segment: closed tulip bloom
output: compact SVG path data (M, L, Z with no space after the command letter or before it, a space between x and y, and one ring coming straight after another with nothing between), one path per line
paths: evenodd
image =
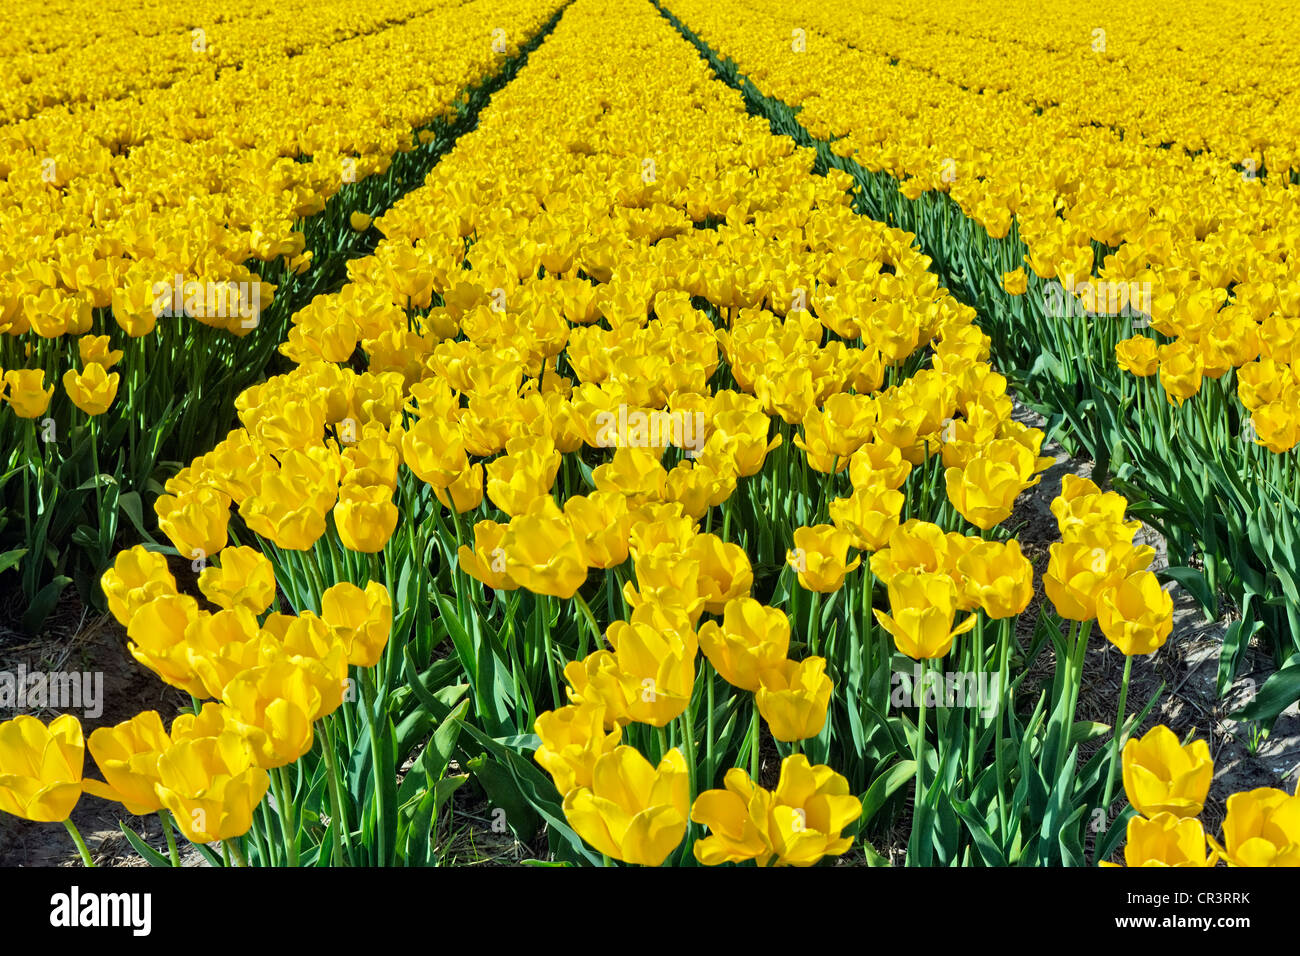
M957 627L953 627L958 601L958 586L948 574L936 572L917 573L901 572L891 578L888 584L890 615L875 609L876 620L892 635L898 651L916 660L933 659L948 654L955 637L970 630L976 623L974 615L968 615Z
M712 621L706 622L699 630L698 639L700 648L722 677L735 687L754 692L760 688L760 671L780 666L788 655L790 631L787 615L778 608L767 606L749 597L741 597L728 602L724 610L722 624Z
M1228 798L1226 817L1223 824L1224 847L1210 840L1230 866L1255 867L1300 867L1300 795L1289 795L1280 789L1260 788L1234 794Z
M235 608L212 614L202 612L189 623L185 632L185 654L189 667L198 677L205 689L204 696L220 698L228 682L248 668L260 665L263 649L279 647L275 638L261 631L255 614L247 608Z
M1122 755L1122 774L1125 792L1131 805L1143 815L1151 817L1159 813L1170 813L1178 817L1193 817L1199 815L1209 790L1214 766L1205 740L1194 740L1184 746L1167 726L1157 725L1140 738L1132 738L1125 744Z
M335 630L346 648L348 664L364 668L373 667L378 663L389 641L392 623L392 602L387 588L379 582L369 581L364 590L349 582L340 582L327 589L322 596L322 620Z
M1163 589L1156 575L1149 571L1138 571L1117 584L1101 592L1097 602L1097 617L1099 625L1106 638L1126 655L1151 654L1163 645L1172 631L1173 600L1170 594Z
M1049 564L1043 578L1045 592L1062 618L1075 621L1091 621L1097 616L1097 601L1101 593L1117 583L1118 572L1113 558L1105 549L1081 543L1060 542L1052 544L1049 549Z
M784 759L770 814L768 831L779 865L811 866L826 856L842 855L852 845L852 837L841 837L842 830L861 815L861 801L850 793L847 779L826 765L811 765L805 755L794 754Z
M131 619L127 628L128 650L137 661L156 673L163 681L200 698L207 696L207 691L202 680L190 664L186 643L186 630L200 614L196 600L188 595L162 595L140 608Z
M980 542L958 560L958 568L961 573L962 608L967 610L979 607L993 620L1015 617L1026 609L1033 596L1033 565L1023 554L1018 541L1012 540L1004 544L995 542Z
M210 565L199 574L198 585L201 592L213 604L226 609L244 607L258 615L268 609L275 597L276 585L273 564L259 551L248 546L224 547L218 557L219 565Z
M695 658L698 651L697 637L692 630L666 630L641 622L616 621L608 628L607 637L614 651L627 702L626 714L632 720L661 728L682 714L689 704L695 681Z
M655 768L634 747L620 746L595 761L592 786L575 788L565 796L563 809L568 822L585 841L599 852L623 862L647 866L659 866L680 843L685 835L690 808L689 772L680 750L670 750Z
M903 493L886 487L882 479L880 484L858 486L848 498L831 500L829 507L830 518L836 527L850 533L852 547L862 551L874 552L882 548L888 543L889 537L897 527L905 499Z
M71 368L62 376L65 390L75 405L88 415L93 416L104 413L111 405L116 395L120 377L117 372L107 373L102 365L91 363L80 373Z
M445 488L435 486L432 491L443 506L460 514L477 509L484 499L484 466L480 463L474 463L468 467L449 484Z
M9 370L4 372L3 380L8 387L6 398L17 417L27 419L37 418L45 414L49 406L54 387L44 388L44 373L40 368L27 370Z
M586 580L588 569L577 541L573 527L549 498L544 498L543 502L550 502L551 513L538 509L512 519L500 546L504 552L506 572L518 585L534 593L570 599Z
M724 789L709 790L699 794L691 808L691 820L709 828L711 835L695 842L693 849L695 857L702 865L709 866L754 860L759 867L768 865L774 854L768 834L769 816L774 800L772 793L756 785L743 769L731 768L724 777Z
M1125 851L1125 865L1129 867L1213 867L1218 860L1219 852L1207 855L1207 837L1200 821L1194 818L1183 818L1167 813L1159 813L1149 819L1139 816L1133 817L1128 824Z
M1009 272L1002 273L1001 281L1003 290L1010 295L1017 296L1022 295L1026 292L1028 282L1027 275L1023 267Z
M847 573L857 568L861 561L861 557L855 557L851 563L847 563L847 555L851 542L851 536L848 532L829 525L818 525L814 527L799 527L794 532L794 548L787 552L787 563L796 571L799 584L806 589L826 593L833 592L842 587Z
M225 732L217 736L175 741L158 759L159 781L156 785L157 795L187 839L194 843L209 843L241 836L250 829L253 811L269 789L269 776L266 770L255 765L248 743L237 733Z
M210 486L202 486L179 495L163 494L156 500L155 507L160 529L166 534L183 557L200 559L215 555L227 545L230 498Z
M81 796L84 758L84 743L81 726L76 717L66 714L56 718L47 726L35 717L22 715L0 724L0 811L34 822L61 822L67 820Z
M605 731L605 706L598 702L593 701L580 704L571 704L539 715L534 724L534 731L542 742L533 757L551 776L561 797L577 787L592 787L595 762L619 745L623 733L617 724L612 731Z
M1193 344L1180 340L1172 344L1159 347L1159 379L1166 392L1169 404L1182 405L1184 401L1197 393L1202 383L1204 364L1202 356Z
M393 491L385 485L367 486L344 484L339 491L338 501L332 512L340 540L346 548L360 553L375 554L382 551L395 529L399 515L392 499Z
M948 468L945 473L948 499L964 518L982 530L990 529L1010 516L1017 497L1028 485L1022 480L1015 467L1008 463L992 461L982 457L976 457L963 468Z
M127 626L136 612L156 597L177 593L176 583L168 568L165 555L148 551L140 544L118 553L113 564L101 577L101 586L106 597L109 610L120 624Z
M819 657L811 657L799 662L784 660L774 667L764 669L760 675L760 686L755 695L755 701L759 711L775 739L788 743L816 736L824 728L834 682L825 674L826 661Z
M312 748L314 721L336 709L342 701L342 685L325 666L303 659L293 662L283 661L252 668L229 682L222 695L238 722L243 725L257 765L265 769L271 769L292 763Z
M497 590L515 590L519 585L508 575L503 545L509 526L492 521L485 520L476 523L474 529L474 549L462 544L458 550L458 562L461 570L490 588Z
M1159 369L1159 359L1156 340L1145 336L1137 335L1121 341L1115 347L1116 359L1121 368L1138 377L1148 377L1155 374Z
M88 746L96 765L105 778L105 783L87 777L83 782L84 791L103 799L119 802L133 815L141 816L158 811L162 806L154 787L158 780L158 758L172 743L157 711L146 711L111 728L101 727L90 735Z

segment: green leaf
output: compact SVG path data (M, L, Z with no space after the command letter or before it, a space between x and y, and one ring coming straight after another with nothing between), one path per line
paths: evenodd
M125 823L120 821L119 825L121 830L131 845L141 857L153 867L172 868L170 859L149 846L132 828L128 827Z

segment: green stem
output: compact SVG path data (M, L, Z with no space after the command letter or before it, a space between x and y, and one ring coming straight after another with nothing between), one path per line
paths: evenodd
M93 860L86 844L75 824L68 818L63 821L65 827L72 838L85 865L89 868L94 868L96 865Z
M180 868L180 864L177 844L171 823L169 811L165 809L159 809L158 814L167 842L171 864L174 868Z

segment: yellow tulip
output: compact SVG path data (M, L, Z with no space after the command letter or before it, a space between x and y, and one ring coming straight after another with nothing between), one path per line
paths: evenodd
M851 563L847 562L847 553L851 544L851 533L829 525L818 525L814 527L799 527L794 532L794 548L787 552L787 562L796 572L800 585L806 589L826 593L833 592L842 587L847 573L857 568L861 561L861 557L855 557Z
M1138 571L1099 593L1097 601L1097 619L1104 636L1126 655L1149 654L1162 647L1172 631L1173 601L1169 593L1163 589L1156 575L1150 571Z
M364 590L349 582L341 582L330 587L322 596L322 620L340 636L347 652L347 660L350 665L366 668L376 666L389 642L392 623L392 604L388 589L379 582L369 581Z
M399 513L392 500L393 490L384 485L363 486L348 483L341 487L333 514L340 540L346 548L360 553L375 554L383 550L397 524Z
M7 399L17 417L27 419L33 419L44 415L48 408L55 387L44 388L44 373L40 368L27 370L9 370L4 372L3 380L8 387Z
M137 611L156 597L177 594L176 581L169 571L166 557L159 553L147 551L141 544L118 553L113 564L101 577L101 585L107 600L108 608L116 620L127 627Z
M578 787L592 787L595 761L619 745L622 735L621 727L615 725L612 731L605 731L605 706L592 700L582 704L571 704L539 715L534 724L534 730L541 742L533 757L551 776L559 793L563 796Z
M66 714L56 718L47 726L35 717L22 715L0 724L0 811L36 822L61 822L67 820L81 796L83 784L84 741L80 724L76 717Z
M1204 740L1194 740L1184 746L1167 726L1157 725L1140 738L1132 738L1125 744L1122 754L1122 776L1126 795L1131 805L1145 816L1151 817L1160 813L1170 813L1178 817L1193 817L1199 815L1209 790L1213 774L1213 766L1208 746Z
M1127 843L1125 847L1125 865L1129 867L1213 867L1220 856L1217 851L1207 857L1207 838L1201 822L1194 818L1182 818L1169 813L1159 813L1149 819L1139 816L1131 818L1127 828Z
M223 548L218 557L219 565L210 565L198 575L198 587L205 597L215 605L227 609L243 606L257 615L269 608L275 597L276 587L273 565L259 550L245 546Z
M954 628L954 620L958 603L958 587L951 577L941 572L899 572L888 581L890 615L875 609L876 620L892 635L898 651L916 660L930 659L944 656L950 650L955 637L970 630L976 624L975 615L969 615Z
M1223 824L1224 846L1220 847L1211 837L1211 842L1230 866L1255 867L1300 867L1300 795L1290 795L1276 788L1260 788L1234 794L1228 798L1226 817Z
M101 727L91 734L88 743L91 754L106 782L87 778L82 782L85 792L104 799L122 803L129 813L140 816L159 811L162 805L153 786L158 782L158 758L172 743L157 711L146 711L111 728Z
M71 368L62 376L65 390L75 405L89 416L94 416L104 413L111 405L116 395L120 377L119 373L106 373L104 367L96 363L90 363L79 373Z
M789 648L790 627L785 613L778 608L766 606L748 596L729 601L724 609L722 625L712 621L706 622L699 630L698 639L700 648L722 677L735 687L753 692L760 688L760 671L780 666L787 656Z
M799 662L785 660L760 672L760 686L755 695L755 703L775 739L785 742L792 742L816 736L824 728L834 684L825 673L826 660L819 657L811 657Z
M227 731L218 736L176 740L158 759L159 780L155 792L186 838L195 843L209 843L241 836L250 829L254 809L261 801L270 785L267 770L255 766L249 745L239 734Z
M690 808L689 772L680 750L670 750L655 768L636 749L620 745L594 762L591 787L576 787L565 796L563 810L570 825L589 845L607 856L628 863L659 867L685 836Z
M779 865L811 866L827 855L839 856L851 846L852 837L841 837L841 831L861 815L861 801L850 794L848 780L825 765L811 765L805 755L795 754L784 759L769 818L768 832Z

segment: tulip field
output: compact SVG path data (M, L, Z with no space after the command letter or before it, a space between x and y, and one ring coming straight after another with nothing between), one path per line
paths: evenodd
M1206 0L1025 3L825 0L441 0L14 3L0 12L0 222L0 436L0 864L183 867L567 866L1300 867L1300 39L1272 6L1237 5L1230 34ZM66 675L95 640L113 662L96 707L68 699Z

